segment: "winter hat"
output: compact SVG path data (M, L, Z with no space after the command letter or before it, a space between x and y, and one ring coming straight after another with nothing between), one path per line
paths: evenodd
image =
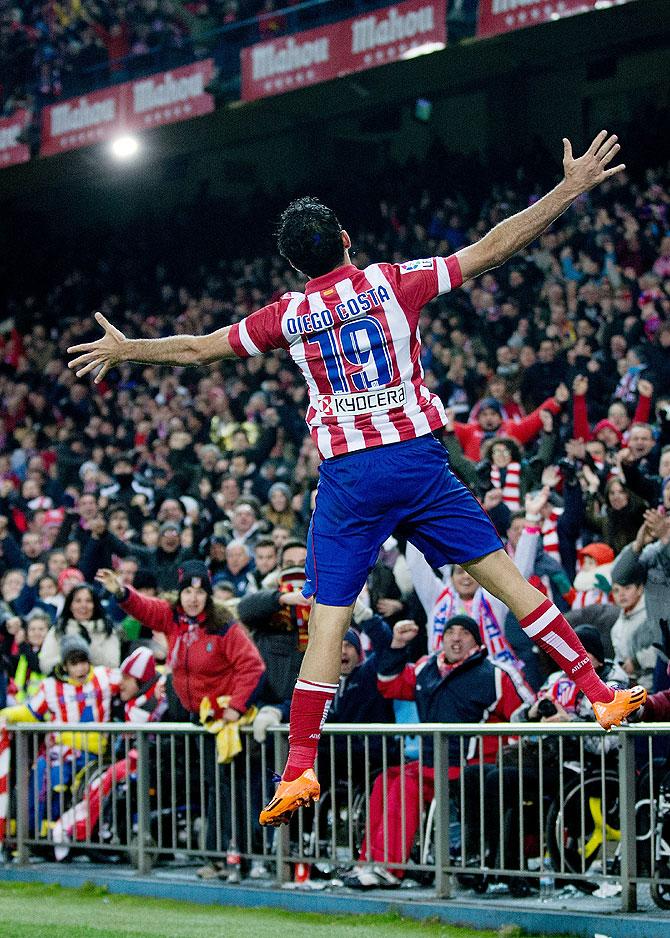
M62 523L65 517L65 508L56 508L54 509L50 509L45 512L42 519L42 527L59 527Z
M64 584L67 580L74 579L79 583L84 583L85 579L84 575L78 568L72 567L68 567L61 571L57 579L58 591L62 593Z
M590 625L581 625L574 630L576 634L582 643L586 651L591 654L601 662L604 663L605 659L605 653L601 635L595 627Z
M491 397L483 398L480 403L478 412L480 415L482 411L486 409L492 409L498 413L502 418L502 408L500 402L495 398Z
M363 655L360 632L352 627L349 627L346 632L343 641L347 642L354 647L360 659L364 656Z
M145 569L139 569L135 574L132 584L135 590L148 589L158 589L158 581L156 576L152 571Z
M620 573L613 579L613 583L620 586L641 585L645 583L647 576L645 567L637 561L627 573Z
M613 422L607 419L602 419L593 427L593 437L597 438L599 432L604 429L609 429L616 434L619 443L623 443L623 435Z
M67 635L61 640L60 647L61 659L65 664L69 658L76 656L78 657L83 656L90 662L90 650L89 645L84 636L77 634Z
M203 588L210 596L212 593L212 586L208 569L203 561L197 560L189 560L178 570L178 586L179 592L190 586L197 588Z
M609 564L614 561L615 554L612 548L607 544L599 542L595 542L577 550L577 555L580 562L585 557L590 557L594 559L598 565Z
M474 638L478 645L481 645L481 636L478 625L473 618L464 614L458 614L451 617L446 623L444 630L445 632L452 627L459 626L468 631Z
M159 530L159 534L161 535L171 530L181 534L181 526L177 522L171 521L166 521L161 524Z
M285 483L281 482L275 482L270 487L268 491L268 499L271 498L274 492L278 491L284 494L286 498L290 501L291 497L291 490L289 486Z
M147 647L138 647L122 662L120 670L122 674L135 678L140 686L152 680L156 675L156 670L154 657L152 652Z

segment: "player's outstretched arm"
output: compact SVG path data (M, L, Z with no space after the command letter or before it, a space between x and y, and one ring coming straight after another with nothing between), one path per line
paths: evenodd
M103 327L104 334L93 342L68 347L67 353L76 357L69 361L68 367L76 371L77 378L99 369L94 381L98 384L110 368L124 362L134 362L181 366L206 364L235 355L228 339L229 325L207 335L198 336L186 335L171 336L157 339L129 339L99 312L95 314L96 321Z
M570 142L567 138L563 138L564 150L563 160L564 178L556 187L528 208L501 222L479 241L456 253L465 281L501 264L532 242L554 221L563 213L578 196L625 169L625 164L607 167L620 149L616 135L609 136L603 129L595 138L584 155L574 159Z

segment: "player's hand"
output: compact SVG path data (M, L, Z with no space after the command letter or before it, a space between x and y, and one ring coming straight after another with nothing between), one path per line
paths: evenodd
M98 323L104 330L104 335L93 342L69 347L66 353L79 355L68 363L68 367L76 372L78 379L97 368L100 369L94 379L94 383L99 383L110 368L124 360L123 351L123 345L127 341L125 335L108 321L100 312L96 312L94 317Z
M401 620L394 625L393 632L393 637L391 647L396 649L403 648L411 642L415 638L419 631L418 625L412 620Z
M585 154L577 158L573 157L571 142L567 138L563 138L564 152L563 160L564 180L573 193L575 197L593 188L626 168L624 163L608 168L608 165L620 150L616 135L608 135L607 131L603 129L594 139Z

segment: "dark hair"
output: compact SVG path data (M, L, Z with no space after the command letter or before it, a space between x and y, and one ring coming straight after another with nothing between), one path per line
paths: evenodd
M273 541L269 538L262 538L257 541L254 547L254 550L261 547L271 547L276 550L276 547Z
M281 553L281 558L283 558L285 552L290 549L299 548L307 550L307 546L305 542L299 539L295 538L294 539L290 539L282 546Z
M280 253L295 267L309 277L317 277L327 273L342 263L344 259L344 251L341 234L342 228L334 212L314 197L303 197L292 201L282 214L277 229L277 242Z
M57 621L56 628L57 634L61 635L65 634L67 622L72 618L71 608L74 598L80 591L85 590L91 595L93 606L92 621L100 619L104 621L107 634L111 635L113 631L113 625L106 615L101 603L100 597L92 586L86 583L82 583L75 586L66 597L61 614ZM83 635L88 639L88 634ZM82 634L87 631L83 629Z

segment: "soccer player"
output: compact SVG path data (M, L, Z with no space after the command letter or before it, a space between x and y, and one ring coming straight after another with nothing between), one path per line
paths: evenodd
M95 370L98 383L112 366L129 361L157 364L201 365L232 356L246 357L285 348L301 370L309 389L308 426L323 459L309 537L304 596L314 598L309 627L309 641L292 698L288 760L274 796L259 817L262 825L284 824L298 807L318 799L321 790L313 770L321 729L338 685L342 639L350 623L353 606L384 541L396 529L421 550L432 567L460 563L483 587L511 608L525 630L575 682L591 702L601 726L610 729L643 703L647 693L641 688L614 691L599 679L583 646L556 606L523 578L503 548L496 531L478 502L451 472L445 450L432 434L446 422L443 403L424 386L418 325L420 311L428 301L501 264L533 241L581 195L624 169L624 165L609 166L620 148L616 137L601 130L582 157L573 158L570 142L564 138L564 177L554 189L526 209L496 225L484 238L448 257L425 258L401 264L375 263L360 271L350 261L351 239L331 210L312 197L293 201L280 217L278 250L307 280L304 293L292 292L235 324L206 335L130 340L99 313L95 315L105 334L96 341L68 348L78 378Z

